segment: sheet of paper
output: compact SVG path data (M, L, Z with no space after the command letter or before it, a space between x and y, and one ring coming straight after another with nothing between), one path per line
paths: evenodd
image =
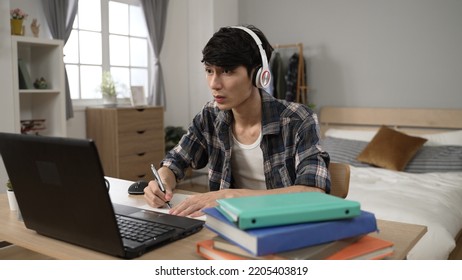
M127 191L129 187L133 182L109 177L105 177L110 181L110 191L111 202L126 205L143 209L157 212L168 213L169 211L168 207L158 208L154 208L148 205L142 195L130 195ZM171 202L170 203L172 207L178 204L185 199L190 196L189 194L175 193ZM201 220L205 220L205 215L197 218Z

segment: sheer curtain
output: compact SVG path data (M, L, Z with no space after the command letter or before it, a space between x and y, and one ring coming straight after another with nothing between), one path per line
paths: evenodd
M64 45L66 43L69 37L72 30L72 26L76 15L78 10L78 0L42 0L43 7L45 16L52 35L54 39L60 39L64 41ZM64 68L65 74L65 82L66 104L66 118L69 119L73 117L73 111L72 102L66 70Z
M154 56L152 71L150 88L148 91L148 104L162 106L166 107L166 102L164 82L161 64L159 58L164 38L166 21L167 11L169 0L140 0L145 16L151 45Z

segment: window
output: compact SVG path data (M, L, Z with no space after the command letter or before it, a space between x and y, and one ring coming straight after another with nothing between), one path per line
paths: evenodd
M148 35L143 12L140 4L135 0L80 0L78 13L74 22L73 29L64 49L64 60L68 76L71 95L72 100L81 100L102 99L101 93L97 90L104 70L110 71L118 85L118 98L130 98L130 86L142 86L148 90L149 56Z

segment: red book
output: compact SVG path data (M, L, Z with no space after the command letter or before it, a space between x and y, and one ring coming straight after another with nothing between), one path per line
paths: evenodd
M196 247L196 251L198 254L206 259L213 260L247 260L249 259L239 255L238 255L219 250L215 249L213 245L214 244L213 240L209 239L211 240L205 240L197 242Z
M355 237L312 246L310 246L299 249L284 252L276 254L272 254L263 256L255 256L238 246L233 244L218 236L216 236L209 240L204 240L197 243L197 253L207 259L243 260L245 259L250 260L254 259L265 260L298 260L317 259L315 260L323 259L359 240L360 237Z
M325 259L330 260L371 260L382 259L392 254L394 250L392 242L377 238L372 236L366 235L357 241L344 248L330 256Z

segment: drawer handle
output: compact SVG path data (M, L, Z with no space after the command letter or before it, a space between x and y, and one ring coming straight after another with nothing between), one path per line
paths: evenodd
M145 152L140 152L142 153L137 153L138 156L143 156L147 153Z
M143 112L144 110L144 108L137 108L136 110L139 112Z
M142 179L146 177L146 174L142 174L144 175L138 175L136 176L140 179Z
M142 134L146 132L146 130L138 130L136 131L138 134Z

